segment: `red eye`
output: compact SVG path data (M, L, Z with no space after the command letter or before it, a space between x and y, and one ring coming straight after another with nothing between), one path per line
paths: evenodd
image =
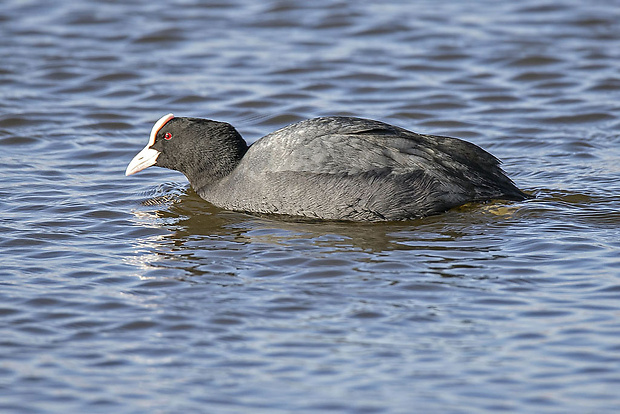
M164 139L169 140L172 138L172 134L169 132L167 132L166 134L165 132Z

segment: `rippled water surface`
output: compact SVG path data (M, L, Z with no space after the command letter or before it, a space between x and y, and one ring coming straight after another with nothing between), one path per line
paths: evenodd
M331 1L186 1L153 2L5 0L0 9L0 173L0 411L8 413L72 412L335 413L615 413L620 409L620 7L619 1ZM507 172L534 200L465 206L428 219L386 224L324 223L256 216L220 210L200 200L179 173L153 168L129 179L123 175L128 161L146 144L152 123L165 113L230 121L250 141L292 122L320 115L347 114L383 120L419 132L458 136L480 145L502 159Z

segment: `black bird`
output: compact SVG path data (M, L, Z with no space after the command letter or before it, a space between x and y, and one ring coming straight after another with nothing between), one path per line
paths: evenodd
M159 119L152 129L148 144L128 165L125 175L131 175L153 165L180 171L186 176L194 190L204 199L220 208L255 213L272 213L333 220L376 221L412 219L440 213L465 203L501 199L518 201L530 197L517 188L501 169L497 158L473 144L456 138L419 134L378 121L349 117L324 117L307 120L287 126L260 139L248 146L236 129L228 123L196 118L176 117L169 113Z

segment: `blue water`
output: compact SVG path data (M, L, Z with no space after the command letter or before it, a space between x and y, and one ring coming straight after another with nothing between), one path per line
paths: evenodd
M0 174L0 411L8 413L188 413L614 413L620 410L620 50L620 4L616 1L388 1L379 3L334 1L186 1L150 2L6 0L0 10ZM223 211L199 199L179 173L153 168L131 177L123 176L127 163L146 144L152 123L167 112L230 122L250 141L292 122L321 115L352 115L382 120L414 131L460 137L475 143L502 159L506 172L536 200L469 205L422 220L379 224L311 222Z

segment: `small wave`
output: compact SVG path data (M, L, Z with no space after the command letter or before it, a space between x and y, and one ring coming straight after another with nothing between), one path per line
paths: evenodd
M139 194L144 199L140 204L144 206L153 206L174 204L179 202L182 195L186 194L187 185L182 183L167 182L149 188Z

